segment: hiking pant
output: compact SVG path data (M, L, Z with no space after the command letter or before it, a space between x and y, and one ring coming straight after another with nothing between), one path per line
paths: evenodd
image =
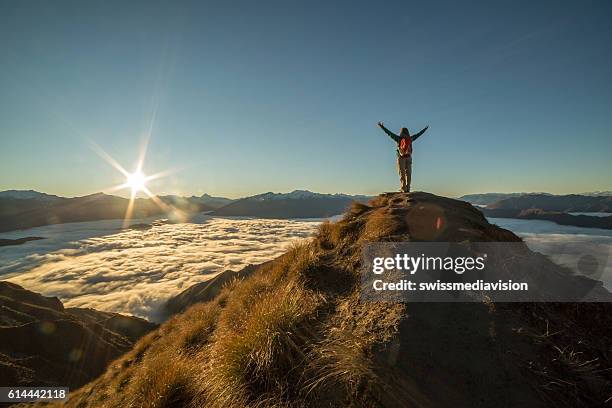
M400 180L401 192L410 192L411 176L412 160L411 156L403 156L405 157L398 156L398 169Z

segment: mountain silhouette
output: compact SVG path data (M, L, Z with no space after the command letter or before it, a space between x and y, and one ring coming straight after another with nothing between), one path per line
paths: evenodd
M487 205L487 209L502 210L513 210L540 209L544 211L563 212L612 212L612 196L589 196L572 194L568 195L528 194L514 197L509 197Z
M487 217L500 218L510 218L530 220L542 220L554 222L560 225L565 225L589 228L612 229L612 216L573 215L568 213L555 211L545 211L537 208L525 209L497 209L481 208L481 210Z
M32 199L42 201L48 201L59 200L63 198L58 196L39 192L32 190L6 190L4 191L0 191L0 198L23 199Z
M323 218L343 214L353 201L367 201L370 197L360 195L354 196L343 194L327 194L315 193L304 190L295 190L289 193L274 193L270 192L240 199L233 202L212 212L213 215L226 216L246 216L262 218Z
M266 193L237 200L233 200L222 197L215 197L208 195L185 197L174 195L159 196L160 200L171 206L171 210L178 210L188 217L199 212L210 212L214 215L229 216L249 216L267 218L318 218L337 215L343 212L353 200L366 201L371 197L359 195L353 196L342 194L323 194L300 190L296 190L290 193ZM80 197L68 198L48 195L30 190L9 190L0 193L0 232L4 232L54 224L124 218L130 201L121 197L99 193ZM139 198L134 201L132 218L143 218L157 215L172 216L152 200L147 198Z
M139 318L81 308L65 308L58 298L43 296L6 281L0 281L0 383L4 386L67 386L74 389L92 380L104 371L108 363L130 349L139 338L157 326Z
M212 196L208 194L204 193L204 194L199 197L198 197L201 202L206 205L213 208L214 209L222 207L229 204L235 200L223 197L213 196Z
M469 194L459 197L460 200L466 201L476 205L488 205L507 198L520 196L531 193L482 193L478 194ZM545 194L544 192L540 194Z
M124 218L130 201L124 198L102 193L97 193L85 196L72 198L57 197L50 199L42 199L29 194L0 196L0 232L22 229L54 224ZM200 202L199 198L194 199L175 196L161 196L161 200L175 208L187 214L192 214L204 211L209 211L214 208ZM157 205L153 200L146 198L136 198L134 202L132 218L143 218L156 215L164 215L164 209ZM36 193L45 196L43 193Z

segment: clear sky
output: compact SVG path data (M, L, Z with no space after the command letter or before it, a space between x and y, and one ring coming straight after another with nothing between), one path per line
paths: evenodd
M484 1L316 2L60 1L0 0L0 189L32 189L67 196L90 194L121 182L123 178L90 148L93 141L130 170L134 167L141 138L152 129L144 173L173 169L173 174L150 184L156 193L199 194L205 192L233 197L263 192L308 189L315 191L371 194L398 189L393 142L375 126L381 120L393 131L404 125L414 132L429 124L431 129L414 144L413 188L453 196L474 192L539 191L562 193L612 189L612 3L608 1Z

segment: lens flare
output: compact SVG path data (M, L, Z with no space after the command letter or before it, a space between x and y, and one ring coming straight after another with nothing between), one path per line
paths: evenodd
M161 178L171 173L170 171L166 171L147 176L141 171L145 160L148 141L148 136L144 141L140 151L135 171L131 174L113 158L95 143L91 142L92 149L102 158L118 171L126 177L125 183L110 188L110 191L115 191L127 188L131 189L130 199L126 211L124 219L124 228L128 225L132 217L136 197L139 192L143 192L149 198L165 213L175 213L180 211L169 204L167 204L150 191L146 184L149 181Z
M137 171L128 175L126 182L127 186L131 188L133 192L137 192L145 190L145 185L147 178L141 171Z

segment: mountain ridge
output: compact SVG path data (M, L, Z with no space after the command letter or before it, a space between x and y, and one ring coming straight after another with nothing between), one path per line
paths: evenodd
M515 198L521 198L525 196L532 196L549 197L553 199L557 198L572 196L593 197L591 198L604 197L608 197L612 196L612 191L594 191L596 192L591 192L572 194L554 194L543 192L531 192L509 193L485 193L469 194L461 196L458 199L470 202L471 204L487 206L506 199Z
M305 190L295 190L289 193L276 193L270 192L247 197L235 201L212 212L211 215L226 216L246 216L264 218L324 218L338 215L344 212L353 201L366 201L372 197L360 195L354 196L340 193L334 194L315 193Z
M4 191L0 191L0 198L26 199L49 200L61 199L62 197L55 195L48 194L39 192L34 190L6 190Z
M204 193L199 198L203 203L209 206L213 207L213 209L219 208L232 202L236 200L232 199L226 197L214 196Z
M153 335L139 341L134 349L112 364L102 376L72 394L67 407L140 406L156 400L156 406L259 407L286 406L315 407L325 406L396 407L599 406L609 397L607 385L612 378L608 349L612 339L612 316L609 303L537 304L492 304L482 297L482 303L420 303L362 302L359 295L361 251L365 242L523 242L515 234L489 223L481 212L466 202L417 192L384 194L366 204L355 202L340 221L323 223L314 237L243 277L227 279L220 290L193 297L195 303L163 324ZM517 272L508 267L508 273L525 273L544 283L550 280L566 286L586 285L609 299L612 295L590 279L576 277L568 270L523 246L522 255L536 259L537 269Z
M486 208L495 210L502 209L516 210L539 209L545 211L568 212L612 212L612 196L585 196L576 194L553 196L555 195L535 194L528 194L515 197L511 197L489 204Z
M72 389L82 385L98 376L106 367L108 363L130 349L137 340L157 326L142 319L89 309L75 308L66 308L58 298L45 296L25 289L18 285L0 280L0 383L4 386L68 386Z
M316 218L336 215L342 212L353 199L365 201L370 197L361 195L353 196L341 193L333 194L314 193L306 190L295 190L289 193L266 193L235 200L207 195L186 197L174 195L159 195L158 199L182 213L182 219L201 212L210 212L217 215L255 216L262 211L243 207L243 203L266 202L275 202L264 216L268 218ZM0 232L4 232L60 223L103 220L108 219L123 219L126 213L129 200L124 198L99 192L79 197L70 198L53 196L53 199L32 198L32 192L19 192L16 196L11 189L4 198L0 195ZM135 198L132 218L144 218L149 216L165 214L165 209L160 208L153 200L146 198ZM49 196L43 193L33 192L36 195ZM287 200L289 204L281 204ZM176 214L166 214L171 217Z

